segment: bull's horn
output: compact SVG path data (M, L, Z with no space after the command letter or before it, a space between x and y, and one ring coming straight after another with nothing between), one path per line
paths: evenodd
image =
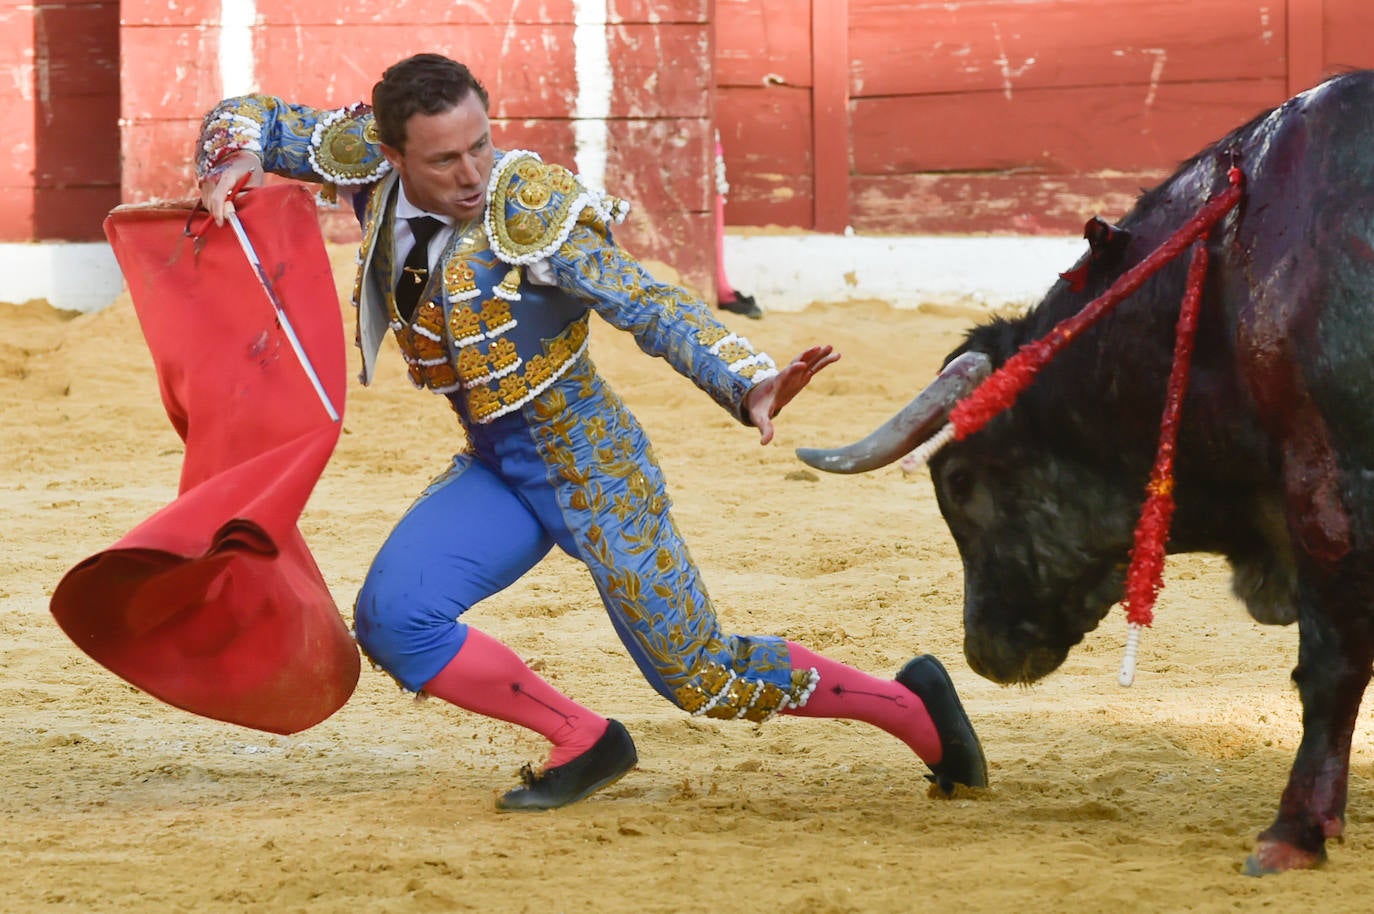
M847 474L866 472L886 465L904 456L939 429L959 400L971 393L992 370L988 355L978 352L966 352L950 362L933 382L900 411L864 439L844 447L832 449L798 448L795 453L802 461L815 468L829 472Z

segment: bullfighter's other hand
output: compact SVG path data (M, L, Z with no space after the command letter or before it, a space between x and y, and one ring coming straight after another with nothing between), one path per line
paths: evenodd
M745 405L748 418L760 431L760 445L767 445L772 440L774 432L772 420L811 380L814 375L840 358L840 354L829 345L820 345L809 348L787 365L777 374L756 385L746 396Z
M217 225L223 226L225 217L234 211L233 195L245 187L258 187L264 183L264 173L261 160L252 152L241 150L225 161L210 170L200 184L201 201Z

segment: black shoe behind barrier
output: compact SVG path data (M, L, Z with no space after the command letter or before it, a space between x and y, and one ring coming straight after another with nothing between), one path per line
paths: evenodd
M741 315L751 319L761 319L764 311L757 305L753 296L736 292L735 298L729 302L724 301L718 302L718 307L722 310Z

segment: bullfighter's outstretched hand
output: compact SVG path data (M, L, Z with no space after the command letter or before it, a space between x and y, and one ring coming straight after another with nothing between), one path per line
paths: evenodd
M750 420L760 431L760 445L768 445L773 438L774 430L772 420L811 380L814 375L840 358L840 354L829 345L819 345L808 348L776 375L760 383L748 393L746 400L746 409Z

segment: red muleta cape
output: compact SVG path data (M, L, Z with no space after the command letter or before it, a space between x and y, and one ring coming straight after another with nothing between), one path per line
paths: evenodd
M333 421L280 325L270 298L229 224L218 228L201 212L194 214L199 240L188 235L190 203L119 207L106 218L105 229L126 280L155 364L163 406L186 447L178 497L109 548L68 570L52 595L50 611L75 644L111 671L163 701L197 714L269 732L294 733L322 721L347 702L359 678L359 654L296 523L338 440L343 420ZM330 264L320 235L313 195L302 186L278 185L239 195L235 208L271 284L336 413L342 415L346 387L343 327Z

